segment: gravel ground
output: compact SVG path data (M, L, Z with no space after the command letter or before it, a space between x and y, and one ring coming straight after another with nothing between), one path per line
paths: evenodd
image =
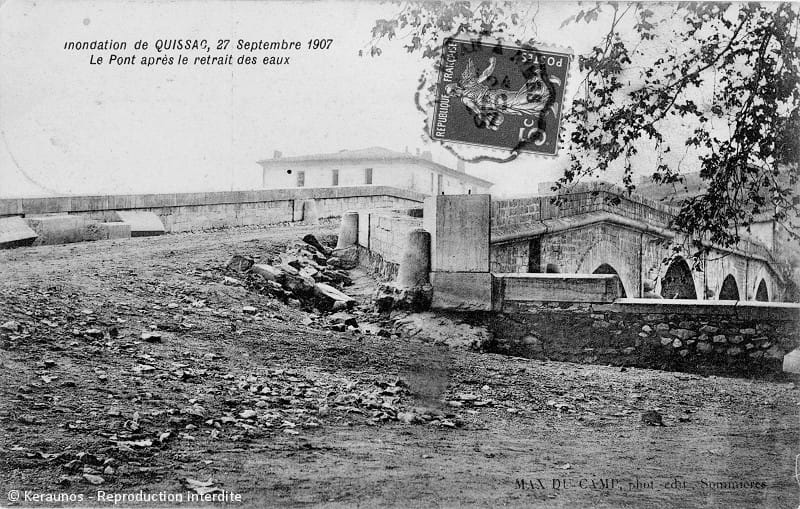
M178 496L186 506L479 507L797 507L800 499L795 470L798 442L798 390L795 384L512 358L443 346L434 319L410 338L330 330L319 317L227 281L222 266L233 253L267 257L310 231L328 240L334 231L330 226L246 229L0 251L0 325L0 348L1 496L11 506L108 506L113 497L155 497L123 505L174 507ZM651 409L663 416L663 426L646 425L641 416ZM448 318L439 327L459 331L470 326Z

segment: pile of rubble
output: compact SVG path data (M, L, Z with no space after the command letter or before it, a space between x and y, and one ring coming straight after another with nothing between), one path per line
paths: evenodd
M317 309L321 311L336 311L350 309L355 305L356 301L341 290L353 283L346 271L356 266L357 260L350 251L338 253L323 245L310 233L304 237L302 242L291 243L285 252L262 263L255 263L254 258L238 255L234 255L225 266L228 270L245 278L245 284L255 290L271 295L287 304Z

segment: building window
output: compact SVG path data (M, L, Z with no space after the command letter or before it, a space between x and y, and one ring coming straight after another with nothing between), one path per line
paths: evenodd
M333 171L332 169L332 186L338 186L339 184L339 171L338 169L334 169Z
M364 173L364 183L369 185L373 183L373 169L371 168L365 168Z
M434 174L435 173L431 172L430 177L430 192L433 193L434 193Z
M296 177L296 186L299 187L304 187L305 183L305 172L303 171L298 171Z

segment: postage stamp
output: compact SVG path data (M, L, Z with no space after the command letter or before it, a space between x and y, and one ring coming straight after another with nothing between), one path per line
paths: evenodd
M510 153L523 152L554 156L558 150L558 138L565 92L572 54L567 50L558 50L534 47L521 47L483 39L451 38L444 41L432 118L430 124L430 135L434 140L493 148Z

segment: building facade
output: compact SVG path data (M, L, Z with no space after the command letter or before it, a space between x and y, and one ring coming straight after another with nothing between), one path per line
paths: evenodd
M346 150L334 153L292 157L282 157L278 151L272 159L257 161L262 168L262 186L267 189L336 187L381 185L411 190L428 195L441 194L488 194L493 183L465 173L463 168L453 169L433 161L429 151L416 155L405 152L397 152L378 147L352 151Z

